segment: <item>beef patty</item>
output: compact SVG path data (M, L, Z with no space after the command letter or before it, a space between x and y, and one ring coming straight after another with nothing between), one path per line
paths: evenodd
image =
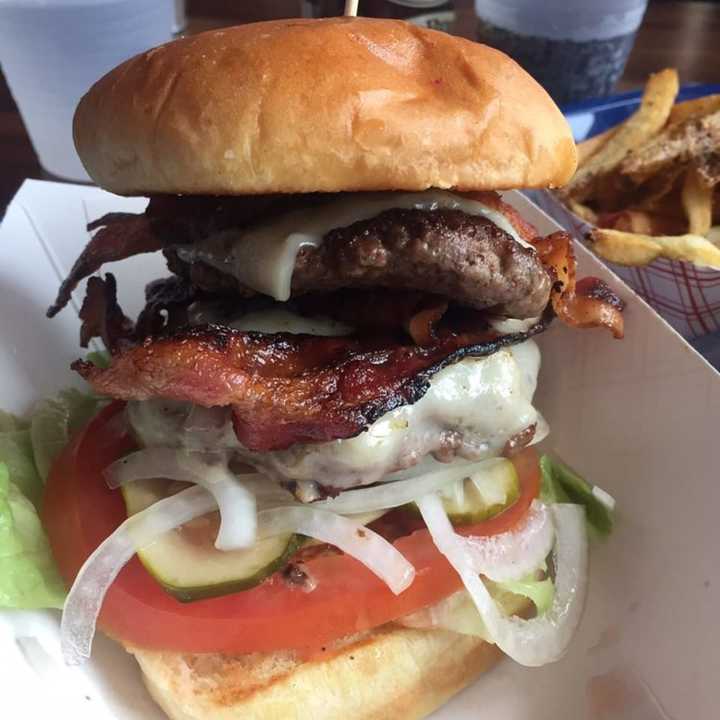
M509 317L526 318L539 316L548 303L552 281L534 250L523 246L489 220L457 210L438 210L434 211L394 209L383 212L374 218L329 231L320 247L302 246L298 254L292 278L292 296L298 296L313 292L326 292L344 288L384 287L417 290L443 296L461 305L479 309L492 308L498 313ZM190 279L193 284L209 292L250 296L255 293L231 276L199 261L188 264L179 258L174 247L165 251L170 270ZM238 237L228 234L228 242L236 242Z

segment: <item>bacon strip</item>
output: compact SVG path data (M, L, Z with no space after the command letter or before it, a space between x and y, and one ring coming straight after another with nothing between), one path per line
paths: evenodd
M258 451L282 449L299 442L315 442L355 436L388 411L416 401L426 392L431 377L442 368L467 356L486 356L545 330L548 322L540 322L528 332L499 337L487 329L476 333L448 334L431 346L400 345L394 340L372 341L368 339L249 333L213 325L189 330L169 338L149 339L115 357L111 367L104 370L82 360L72 365L98 393L127 400L142 400L157 397L186 401L205 406L232 406L237 437L247 448Z
M134 339L134 327L132 321L125 316L117 302L116 291L116 282L114 276L108 272L104 280L99 277L91 277L88 282L86 294L79 315L82 322L80 332L80 345L86 348L92 338L97 337L102 339L107 349L113 354L122 347L132 343Z
M175 276L165 278L152 281L145 288L146 305L138 317L136 328L136 337L140 340L150 336L157 336L164 333L171 333L187 325L189 320L188 309L191 303L198 297L199 293L183 278Z
M427 346L432 344L437 338L437 325L445 314L448 308L448 302L437 298L433 304L418 311L407 323L407 329L409 334L417 345L422 346Z
M553 274L555 281L551 295L551 303L556 316L566 325L577 328L606 327L611 331L614 337L620 339L624 336L623 301L614 294L604 282L596 278L586 278L576 281L576 265L571 237L566 232L557 232L541 239L536 239L535 246L545 267Z
M104 263L121 260L137 254L153 252L162 248L164 244L160 237L153 231L150 220L145 214L111 213L87 225L88 232L100 228L87 245L73 266L68 276L61 285L55 301L47 311L47 317L52 318L69 302L72 292L80 281L98 271Z

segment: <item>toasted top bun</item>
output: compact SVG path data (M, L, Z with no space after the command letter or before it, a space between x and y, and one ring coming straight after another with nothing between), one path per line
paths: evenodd
M172 720L286 720L290 718L320 720L377 720L388 718L411 720L425 717L494 664L503 655L496 647L476 638L442 630L417 630L388 625L349 641L310 661L302 662L287 653L237 656L212 654L198 655L131 649L142 669L144 681L151 695Z
M422 190L430 187L481 190L563 185L576 168L576 150L568 125L548 94L510 58L489 47L403 22L360 18L334 18L318 20L281 20L234 27L178 40L130 59L97 82L79 103L74 122L75 145L89 174L99 185L118 194L176 193L215 194L300 193L375 190Z

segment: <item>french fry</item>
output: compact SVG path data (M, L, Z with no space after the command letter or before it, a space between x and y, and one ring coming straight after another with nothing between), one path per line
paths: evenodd
M720 110L700 118L693 118L667 128L628 155L623 161L619 169L622 174L631 178L635 183L640 184L667 168L696 161L709 154L716 153L720 150Z
M712 208L713 188L706 186L696 168L690 166L685 174L681 196L683 205L688 222L688 231L692 234L706 236L712 224Z
M606 260L622 265L635 266L642 266L650 263L660 255L660 248L652 237L615 230L597 228L590 232L590 238L594 251Z
M692 118L697 118L714 112L720 109L720 93L682 102L675 104L670 113L668 120L669 125L680 123Z
M605 145L617 129L613 127L605 131L581 142L577 145L578 157L578 165L581 166L604 145Z
M652 240L658 243L661 247L661 255L669 259L690 262L698 266L720 269L720 249L701 236L690 234L671 236L653 236Z
M596 252L608 261L623 265L636 266L648 264L659 257L690 262L700 266L720 269L720 249L701 236L689 234L672 236L653 236L607 229L594 229L590 234L590 239Z
M661 130L666 122L679 88L677 70L667 69L650 76L644 92L640 107L630 118L620 125L606 143L581 166L563 191L564 195L581 202L591 194L596 178L609 173L619 166L630 150L642 144Z
M665 70L649 77L639 109L623 123L578 145L579 167L570 184L557 194L571 211L596 228L588 236L598 254L611 262L627 265L645 265L660 257L720 269L720 93L673 105L678 89L677 71Z

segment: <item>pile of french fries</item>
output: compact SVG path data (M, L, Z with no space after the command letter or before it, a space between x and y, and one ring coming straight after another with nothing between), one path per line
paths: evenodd
M679 86L677 71L668 68L651 76L646 86L639 109L622 124L579 144L579 167L571 181L557 195L570 210L595 227L587 237L597 254L612 262L625 265L644 265L660 257L691 262L704 267L720 268L720 118L720 93L675 104Z

